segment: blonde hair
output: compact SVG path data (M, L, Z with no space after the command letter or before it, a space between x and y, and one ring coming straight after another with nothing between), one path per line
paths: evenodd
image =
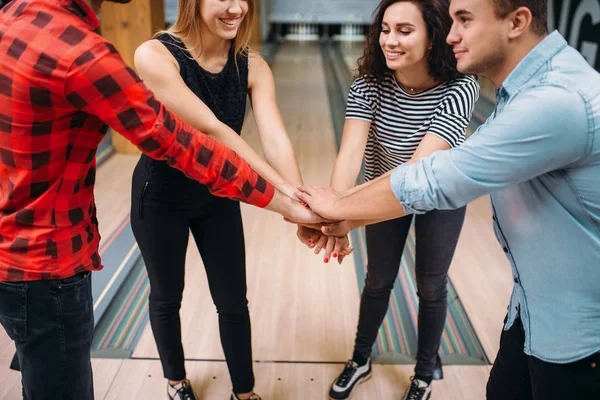
M179 0L178 5L178 14L175 23L167 30L160 31L153 36L155 37L164 33L169 34L179 39L185 38L191 40L192 48L187 50L190 52L198 48L201 42L200 24L202 23L200 15L199 4L200 0ZM251 27L255 12L255 0L245 0L248 4L248 11L241 23L236 36L234 39L235 61L237 67L237 58L240 56L248 56L249 52L249 43L251 32Z

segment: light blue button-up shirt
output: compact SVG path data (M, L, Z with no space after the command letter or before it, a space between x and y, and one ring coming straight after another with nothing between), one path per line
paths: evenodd
M555 31L538 44L514 69L497 92L497 103L493 114L463 145L448 151L437 152L416 164L399 166L391 175L392 189L407 213L423 213L430 210L458 208L483 195L490 194L496 235L512 266L514 285L505 329L509 329L520 314L525 333L525 353L552 363L566 363L578 360L600 351L600 75Z

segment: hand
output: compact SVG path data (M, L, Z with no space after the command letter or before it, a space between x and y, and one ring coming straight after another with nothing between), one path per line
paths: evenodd
M312 229L298 224L297 236L301 243L306 244L310 249L314 248L315 244L323 235L319 229Z
M280 191L285 195L291 199L296 202L300 202L296 195L296 190L293 185L290 184L286 182L284 182L277 187L279 191Z
M329 236L333 236L340 237L347 236L350 231L355 228L352 222L347 220L343 220L345 221L336 222L329 224L323 224L320 229L322 233Z
M337 220L336 216L337 212L336 203L342 197L340 194L330 187L308 186L299 186L296 195L300 200L305 202L314 212L326 219L333 220Z
M354 249L350 247L349 240L347 236L341 237L327 236L327 243L325 248L324 261L327 264L332 257L337 259L339 264L341 264L344 258L352 253Z
M284 216L287 220L292 221L297 224L317 224L325 221L324 219L316 214L308 208L304 207L299 203L292 200L288 197L282 194L280 191L276 190L273 198L266 208L267 209L279 213Z
M339 237L327 236L323 235L316 243L314 246L315 250L314 251L315 254L319 254L323 248L325 251L323 262L328 263L332 257L338 259L338 264L340 264L346 256L351 254L354 249L350 247L349 239L346 237Z

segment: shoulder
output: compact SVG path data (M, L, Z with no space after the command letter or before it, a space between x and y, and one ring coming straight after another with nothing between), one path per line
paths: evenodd
M249 87L266 82L265 78L272 82L273 78L273 75L269 65L263 57L258 53L254 51L249 51L248 56L248 75Z
M249 51L247 56L248 60L249 69L249 73L256 72L262 72L269 71L270 73L270 68L268 64L264 58L257 52L253 51Z
M351 86L350 91L356 94L361 94L365 96L370 97L377 96L381 92L383 88L389 87L391 83L388 75L381 77L376 77L369 75L364 75L356 78Z
M156 70L157 65L165 65L165 63L170 63L178 65L175 59L171 53L159 39L151 39L141 44L136 50L134 54L134 61L136 69L141 70L150 70L148 69Z
M550 120L565 120L570 121L582 119L586 120L587 110L586 99L578 90L565 84L559 83L550 83L546 82L527 87L517 94L510 101L508 106L514 108L529 107L530 111L535 105L535 110L541 114L551 116Z
M457 78L449 82L448 81L447 89L448 93L451 93L470 97L474 97L478 95L480 90L480 87L475 77L469 75L465 75Z
M442 106L446 106L450 104L462 104L466 107L465 111L474 107L475 104L479 98L480 91L480 87L474 76L465 75L448 82L443 86L443 95L441 103Z

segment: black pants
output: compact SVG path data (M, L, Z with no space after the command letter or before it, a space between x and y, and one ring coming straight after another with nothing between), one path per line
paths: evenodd
M0 322L11 339L15 342L22 378L24 400L59 399L88 400L94 397L90 350L94 326L93 305L91 286L91 272L85 272L66 279L12 283L0 282Z
M415 217L416 249L416 276L419 300L418 327L418 348L415 375L420 378L432 379L433 372L447 313L447 275L464 220L466 207L455 210L445 211L435 210ZM363 358L369 357L379 329L387 311L391 292L398 273L401 259L413 216L401 218L367 226L366 231L368 261L366 282L361 299L358 328L356 337L354 355Z
M600 399L600 352L582 360L566 364L556 364L543 361L535 357L529 356L524 353L524 344L525 338L521 320L517 319L510 329L502 332L499 351L493 366L487 386L487 400L555 400L578 399Z
M186 378L179 312L184 288L185 260L190 229L205 265L210 291L218 313L221 341L235 393L244 393L252 391L254 384L252 361L250 320L246 295L245 250L242 222L239 203L228 199L211 196L208 192L200 198L181 198L179 202L174 195L169 203L164 201L165 187L154 187L152 183L144 190L145 181L134 173L131 219L132 228L147 268L150 284L149 312L151 325L160 357L165 378L176 381Z

